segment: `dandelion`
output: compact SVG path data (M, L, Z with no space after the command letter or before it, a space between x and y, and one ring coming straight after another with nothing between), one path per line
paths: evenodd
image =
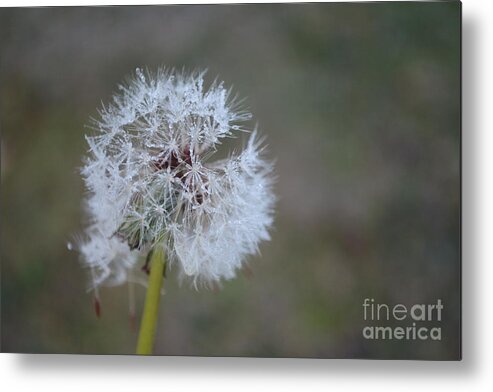
M137 69L134 78L119 87L120 91L110 105L101 107L99 118L93 121L93 134L85 137L90 148L82 172L88 193L86 204L89 220L84 239L79 245L83 260L91 272L91 288L97 291L101 285L117 285L135 279L135 269L140 260L145 260L144 270L150 272L139 345L145 337L152 348L152 333L142 336L145 322L155 325L162 276L167 267L177 266L181 278L189 279L196 288L233 278L245 262L248 255L258 253L260 241L271 239L268 231L273 221L272 164L264 158L264 145L256 130L250 133L242 151L228 155L226 159L214 160L214 155L224 139L248 131L243 124L252 117L221 83L215 82L206 89L204 82L204 72L187 74L162 69L154 74Z

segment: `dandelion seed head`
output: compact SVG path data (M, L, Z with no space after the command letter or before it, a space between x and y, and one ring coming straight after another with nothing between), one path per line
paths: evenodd
M203 72L187 74L162 69L154 74L137 69L133 78L127 83L121 85L111 104L102 106L93 124L94 133L85 137L90 148L81 172L88 192L86 207L89 220L85 238L79 246L85 264L90 268L94 287L104 284L120 284L127 280L129 271L158 244L164 247L171 265L177 265L182 276L190 278L194 284L215 282L233 278L248 256L257 253L260 242L269 239L268 231L273 222L272 164L263 157L263 143L255 131L250 134L244 150L225 159L214 162L214 154L224 138L237 136L241 131L249 131L243 126L252 116L240 107L237 100L219 83L214 83L206 89Z

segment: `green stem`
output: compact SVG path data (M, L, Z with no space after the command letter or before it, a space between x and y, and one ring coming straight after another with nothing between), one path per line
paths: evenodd
M138 340L136 353L140 355L152 355L153 346L157 323L159 309L160 293L163 280L163 274L165 266L164 250L158 245L153 251L150 263L150 273L145 302Z

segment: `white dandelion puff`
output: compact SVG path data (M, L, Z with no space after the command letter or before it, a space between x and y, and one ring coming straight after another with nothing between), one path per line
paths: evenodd
M251 133L243 151L218 161L213 160L214 154L225 137L233 137L241 131L249 131L243 126L252 116L240 108L238 102L221 83L214 83L207 89L204 84L204 72L188 74L162 70L154 74L137 69L135 77L127 83L119 86L120 93L115 95L111 104L103 107L93 125L94 133L86 137L89 149L82 173L88 193L86 205L90 221L85 238L79 245L84 262L91 270L93 287L121 284L129 279L130 270L158 244L164 248L171 265L177 265L182 276L190 277L193 283L210 283L233 278L248 256L258 252L260 241L269 240L269 230L273 222L273 208L275 199L272 189L272 164L264 158L263 143L255 131Z

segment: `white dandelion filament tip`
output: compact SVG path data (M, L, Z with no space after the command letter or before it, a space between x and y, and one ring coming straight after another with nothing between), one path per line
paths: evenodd
M221 84L214 83L207 89L204 85L204 72L188 74L161 69L155 75L137 68L135 78L120 87L121 93L114 96L112 103L100 109L100 117L93 123L94 133L86 138L90 148L82 172L88 194L86 202L90 223L86 230L86 239L79 245L84 261L91 270L94 289L103 284L120 284L129 279L129 272L157 245L163 246L171 265L177 265L182 275L190 277L194 283L207 283L233 278L249 254L257 253L260 241L269 240L268 231L273 222L272 164L262 157L263 146L255 131L250 135L244 151L215 162L213 156L224 138L237 136L240 131L249 131L242 125L251 117Z

